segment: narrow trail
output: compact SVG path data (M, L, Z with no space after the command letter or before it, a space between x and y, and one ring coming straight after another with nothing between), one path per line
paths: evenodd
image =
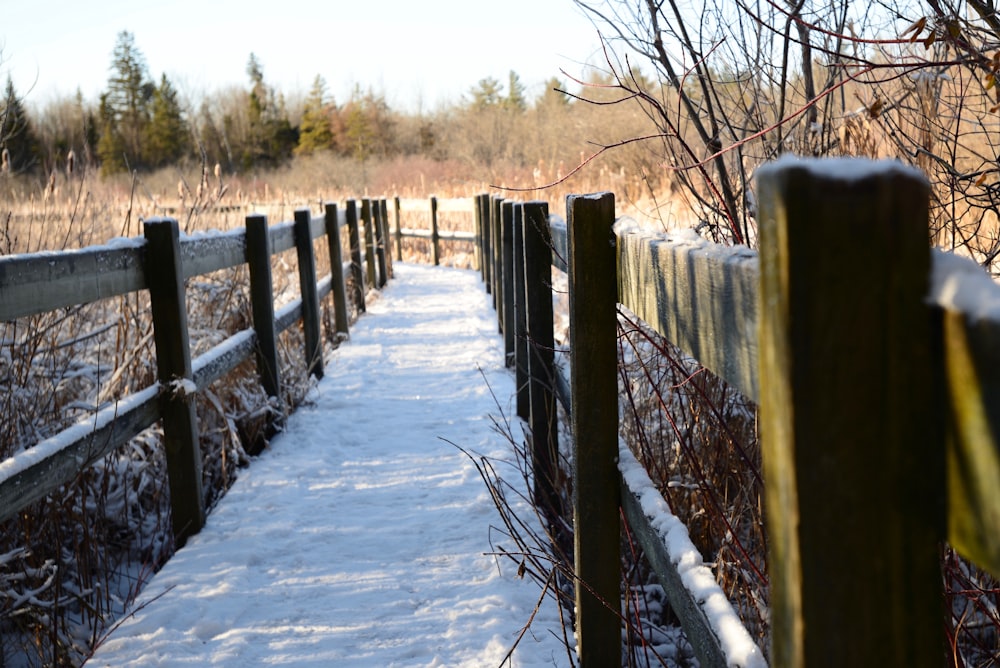
M517 564L489 556L492 541L505 542L491 527L499 525L498 515L474 464L454 446L510 462L510 446L494 427L494 420L513 413L514 380L505 366L495 318L475 272L397 263L395 277L354 326L350 340L327 360L325 376L268 449L248 467L208 518L207 525L150 580L129 616L100 647L87 666L499 666L535 607L540 590L531 580L516 578ZM547 599L514 655L513 666L567 665L555 604ZM520 489L519 471L500 462L499 471Z

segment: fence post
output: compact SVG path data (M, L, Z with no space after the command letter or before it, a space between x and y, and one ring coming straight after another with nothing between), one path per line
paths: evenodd
M352 281L354 288L354 299L356 307L359 313L366 312L364 276L362 266L360 239L358 224L358 214L356 201L352 199L346 201L346 207L345 216L349 234L351 261Z
M180 256L179 227L175 219L155 218L144 222L144 234L147 244L144 266L150 297L158 380L162 387L160 398L164 444L170 493L172 526L176 547L181 547L191 535L198 533L204 524L205 516L202 486L202 467L198 427L194 404L193 379L183 274Z
M576 590L578 650L581 668L591 668L621 665L620 606L620 484L618 471L617 304L616 256L612 229L615 215L613 193L567 197L568 256L571 342L570 348L572 409L571 425L574 442L574 546L576 575L579 579Z
M401 220L401 204L400 199L397 195L394 199L395 236L396 254L396 259L402 263L402 243Z
M944 538L944 424L938 371L932 363L934 343L927 295L930 266L927 232L929 187L924 177L911 168L859 160L823 161L782 160L758 171L761 279L760 360L760 427L768 525L772 623L772 663L779 666L938 666L942 663L944 610L938 545Z
M438 204L436 196L431 196L430 201L431 227L431 236L432 258L433 265L438 266L440 262L439 245L438 212Z
M515 332L514 291L515 287L514 274L514 254L513 213L514 203L511 199L502 202L501 219L501 236L502 296L503 294L501 313L502 326L501 330L504 336L506 366L511 368L514 364L515 346Z
M303 330L305 343L305 362L308 373L319 379L323 377L323 357L318 292L316 282L316 269L311 230L311 211L307 208L296 210L294 214L294 233L300 283L300 292L302 303Z
M477 197L477 209L479 220L479 240L481 248L481 270L487 294L492 294L492 257L490 213L490 195L482 194Z
M502 263L501 208L502 198L494 195L491 200L490 213L490 224L492 263L493 306L497 313L498 325L498 332L502 334Z
M393 261L391 249L391 236L388 212L387 199L383 198L379 200L382 226L382 233L384 241L384 253L386 269L386 281L394 277L393 266Z
M554 344L551 276L551 242L548 226L548 206L546 202L533 201L523 204L522 217L523 258L525 294L526 338L528 344L529 428L531 435L531 449L534 505L542 509L551 526L562 516L560 499L556 492L555 481L558 452L557 410L554 391Z
M516 386L516 414L526 421L530 415L530 390L528 382L527 337L527 325L525 307L525 274L523 244L523 203L516 203L513 208L513 269L514 359Z
M341 231L339 226L337 204L328 202L325 206L325 224L331 269L331 285L334 298L334 320L335 332L339 337L346 338L349 333L349 318L347 308L346 286L344 278L343 255L341 241Z
M380 200L376 199L371 201L372 213L372 225L374 236L374 248L376 260L377 272L377 281L376 285L380 289L386 285L388 278L386 251L386 241L384 233L384 222L381 204Z
M372 288L376 286L375 254L374 249L375 239L372 224L372 207L370 198L363 198L361 209L361 220L364 226L364 246L366 273L366 287Z
M277 339L274 326L273 285L271 263L272 250L271 239L266 216L258 214L246 216L246 252L250 281L250 296L254 329L257 339L256 362L261 385L281 415L284 411L281 396L280 368L277 347ZM281 422L280 416L277 422L268 425L267 436L273 436ZM259 450L254 445L252 454L258 454Z

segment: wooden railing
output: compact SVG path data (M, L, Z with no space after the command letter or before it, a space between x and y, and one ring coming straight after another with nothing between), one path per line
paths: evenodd
M306 369L317 378L323 375L320 300L333 293L334 335L347 335L349 324L348 302L364 312L366 288L384 286L391 274L391 265L383 244L388 237L384 200L360 200L348 200L343 211L328 203L322 216L315 216L307 209L297 210L293 221L268 227L265 216L248 215L245 229L187 239L180 236L176 219L151 219L144 223L144 239L78 250L0 258L0 322L140 291L149 292L154 334L158 383L123 399L59 433L0 463L0 520L7 519L76 477L80 471L162 419L170 490L173 532L178 547L204 524L201 463L192 396L254 355L262 386L281 414L281 383L276 343L277 335L300 321L303 327ZM239 332L195 359L191 358L185 303L184 279L243 264L249 267L253 328ZM301 298L274 311L270 256L296 248ZM327 237L332 272L317 282L313 240ZM340 230L347 226L350 256L345 264ZM347 284L354 283L350 299Z
M477 201L483 277L496 305L508 359L518 377L518 412L531 425L536 503L558 504L549 484L557 450L554 398L562 398L571 418L577 589L577 633L581 666L619 665L619 507L623 512L668 593L703 666L752 665L763 660L757 651L737 657L718 626L717 599L687 585L661 528L637 497L634 481L622 480L618 469L633 471L618 443L616 312L619 303L759 405L769 541L772 660L778 666L908 665L935 666L941 664L944 614L939 554L942 541L996 576L1000 569L1000 290L970 261L927 249L928 187L923 176L902 167L857 161L811 162L783 161L758 173L760 253L642 233L626 221L615 222L612 194L568 198L566 224L549 218L545 203L516 203L482 195ZM570 381L561 380L552 363L551 264L569 273Z

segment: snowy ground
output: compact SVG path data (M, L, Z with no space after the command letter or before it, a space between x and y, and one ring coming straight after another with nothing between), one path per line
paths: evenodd
M517 565L491 557L491 525L498 525L498 514L472 462L448 441L482 454L509 461L510 447L494 428L490 415L500 417L490 387L511 416L514 380L504 367L495 318L475 272L396 264L396 277L353 328L350 342L334 353L310 403L291 416L286 431L248 468L208 518L207 526L148 583L129 617L98 650L87 666L499 666L535 607L540 588L530 580L516 578ZM548 598L514 655L512 666L567 665L555 603ZM505 478L517 483L519 473L511 468Z

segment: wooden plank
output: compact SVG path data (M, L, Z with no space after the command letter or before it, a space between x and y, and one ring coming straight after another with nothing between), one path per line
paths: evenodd
M372 210L372 225L374 237L374 248L377 272L377 279L376 286L380 289L384 287L388 281L388 269L385 244L386 240L384 234L384 225L381 202L380 200L373 200L371 204Z
M316 281L316 267L312 236L310 232L312 215L309 209L298 209L295 213L296 246L302 305L305 362L308 373L318 379L323 378L323 347L321 333L319 300Z
M188 537L199 532L205 521L198 426L194 406L194 397L186 383L193 382L193 376L181 264L178 222L173 219L154 218L144 222L144 235L147 241L145 268L151 304L158 379L164 390L160 395L163 430L171 503L171 518L175 542L178 548L183 546Z
M554 389L554 348L551 279L551 254L547 223L548 203L535 201L523 204L522 224L525 304L525 336L528 346L529 429L531 436L531 463L534 505L542 510L549 522L550 529L561 525L558 520L563 516L561 500L555 486L558 458L558 413L556 407ZM563 533L559 531L553 531L553 537Z
M523 420L528 420L530 415L530 391L528 379L528 356L527 323L525 307L525 273L523 227L523 203L515 203L513 210L513 279L514 361L516 388L516 414Z
M616 226L620 301L655 330L754 401L758 399L757 365L758 293L759 269L757 254L744 247L725 247L702 240L692 231L663 235L642 231L630 221L622 220Z
M281 404L281 392L280 367L277 346L277 337L274 328L273 285L271 265L271 239L265 215L248 215L245 222L246 228L246 260L248 265L250 285L250 297L253 325L258 344L256 351L257 372L263 388L271 399Z
M156 385L126 397L121 401L106 408L26 450L0 462L0 521L8 520L33 503L42 499L60 486L73 481L82 470L119 448L161 418L159 394L160 386Z
M479 196L480 202L480 222L481 226L480 233L481 257L481 269L486 292L492 296L493 249L492 244L491 205L491 200L489 194L483 194Z
M389 246L391 237L387 200L383 198L379 201L381 213L381 221L382 225L385 250L385 257L387 272L387 279L392 279L394 275L393 268L393 257Z
M353 298L355 306L359 313L366 312L365 295L365 286L362 266L360 237L359 233L357 205L355 200L346 200L345 218L349 233L350 253L350 259L352 268Z
M948 395L948 538L957 551L1000 578L1000 288L972 260L936 251L933 257L935 278L930 299L939 309L943 343L943 363Z
M438 266L440 263L440 255L439 240L440 238L438 226L438 201L436 197L430 197L431 217L431 238L432 260L433 265Z
M365 284L366 288L374 288L377 283L377 279L375 265L375 239L373 225L372 200L369 197L362 199L360 222L363 226L364 232L365 280Z
M194 237L183 237L180 241L180 250L183 273L185 279L224 269L235 267L245 262L245 231L238 229L227 232L220 232Z
M272 253L279 254L288 251L295 247L294 221L286 221L270 226Z
M942 379L935 369L931 311L926 303L930 262L927 235L929 185L920 173L895 163L880 164L862 160L804 161L785 159L758 171L761 294L760 341L760 426L769 544L772 662L780 666L940 666L944 650L942 628L944 614L938 543L944 538L944 422L940 412Z
M195 385L200 392L216 381L222 378L252 356L258 345L257 333L252 329L245 329L235 334L192 360L192 374Z
M334 301L334 327L337 335L346 338L349 333L349 319L347 303L346 283L343 268L343 253L340 230L340 217L336 203L328 203L325 207L325 220L331 271L331 289Z
M501 206L501 225L500 229L501 251L500 269L502 286L501 290L502 298L500 309L501 321L505 351L505 362L507 367L514 367L515 343L515 332L514 291L515 287L514 272L514 218L513 213L514 203L510 200L504 200Z
M572 334L571 360L572 430L574 441L573 474L575 575L579 578L576 588L578 654L581 668L621 666L619 478L616 465L618 455L617 324L614 237L614 196L609 193L587 196L568 196L567 203L568 214L570 330Z
M395 239L396 257L398 261L402 262L402 232L400 219L401 211L401 201L399 197L394 197L394 233Z
M503 199L494 195L491 200L490 213L490 227L492 256L492 286L493 306L497 313L498 327L498 333L503 333L503 328L502 310L503 306L502 263L502 239L501 232L502 224L501 207Z
M564 272L568 273L568 235L566 223L563 219L556 215L551 214L549 218L549 228L551 241L552 265Z
M146 243L142 240L130 240L123 247L97 246L79 250L0 257L0 322L117 296L146 288L146 282L142 267Z

